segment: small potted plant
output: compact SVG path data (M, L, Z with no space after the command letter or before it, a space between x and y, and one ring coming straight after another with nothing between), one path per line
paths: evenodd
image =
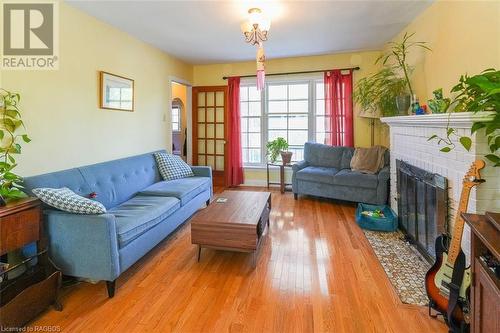
M0 206L5 205L9 201L20 199L26 196L22 190L22 177L14 173L13 170L17 165L14 155L21 153L21 141L28 143L31 141L27 134L20 134L19 132L24 126L18 106L20 99L20 95L0 88Z
M286 140L281 137L279 137L274 140L268 142L266 146L267 150L267 155L269 156L272 163L276 162L278 155L281 155L282 161L284 165L290 164L292 155L293 153L288 151L289 146Z

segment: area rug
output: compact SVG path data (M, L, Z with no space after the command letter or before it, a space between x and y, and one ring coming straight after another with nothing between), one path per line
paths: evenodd
M425 274L431 266L421 255L416 248L405 240L404 236L400 231L387 233L363 230L373 249L402 302L407 304L424 305L428 305L428 300L425 289Z

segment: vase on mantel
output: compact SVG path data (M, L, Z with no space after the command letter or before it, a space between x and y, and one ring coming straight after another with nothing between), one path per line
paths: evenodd
M396 96L396 106L398 110L398 114L402 116L404 115L408 115L409 114L409 110L411 103L411 96L409 95L398 95L400 96Z

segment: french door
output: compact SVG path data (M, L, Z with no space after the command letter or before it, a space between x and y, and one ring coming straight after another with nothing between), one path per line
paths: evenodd
M227 86L206 86L202 87L193 87L193 165L211 166L215 177L223 182L225 178L224 171L226 168L227 159L225 158L226 154L227 122L227 108L226 104L227 90Z

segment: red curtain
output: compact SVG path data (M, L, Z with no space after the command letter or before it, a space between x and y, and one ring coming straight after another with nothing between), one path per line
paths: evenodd
M228 157L228 170L226 170L226 185L232 187L237 186L243 183L243 165L242 158L241 135L240 103L240 77L230 77L228 80L228 104L229 118L228 127L229 131L228 136L230 146L228 150L229 155Z
M325 116L326 144L337 146L353 146L353 112L352 89L352 70L345 74L341 74L341 70L333 70L324 72L325 102Z

